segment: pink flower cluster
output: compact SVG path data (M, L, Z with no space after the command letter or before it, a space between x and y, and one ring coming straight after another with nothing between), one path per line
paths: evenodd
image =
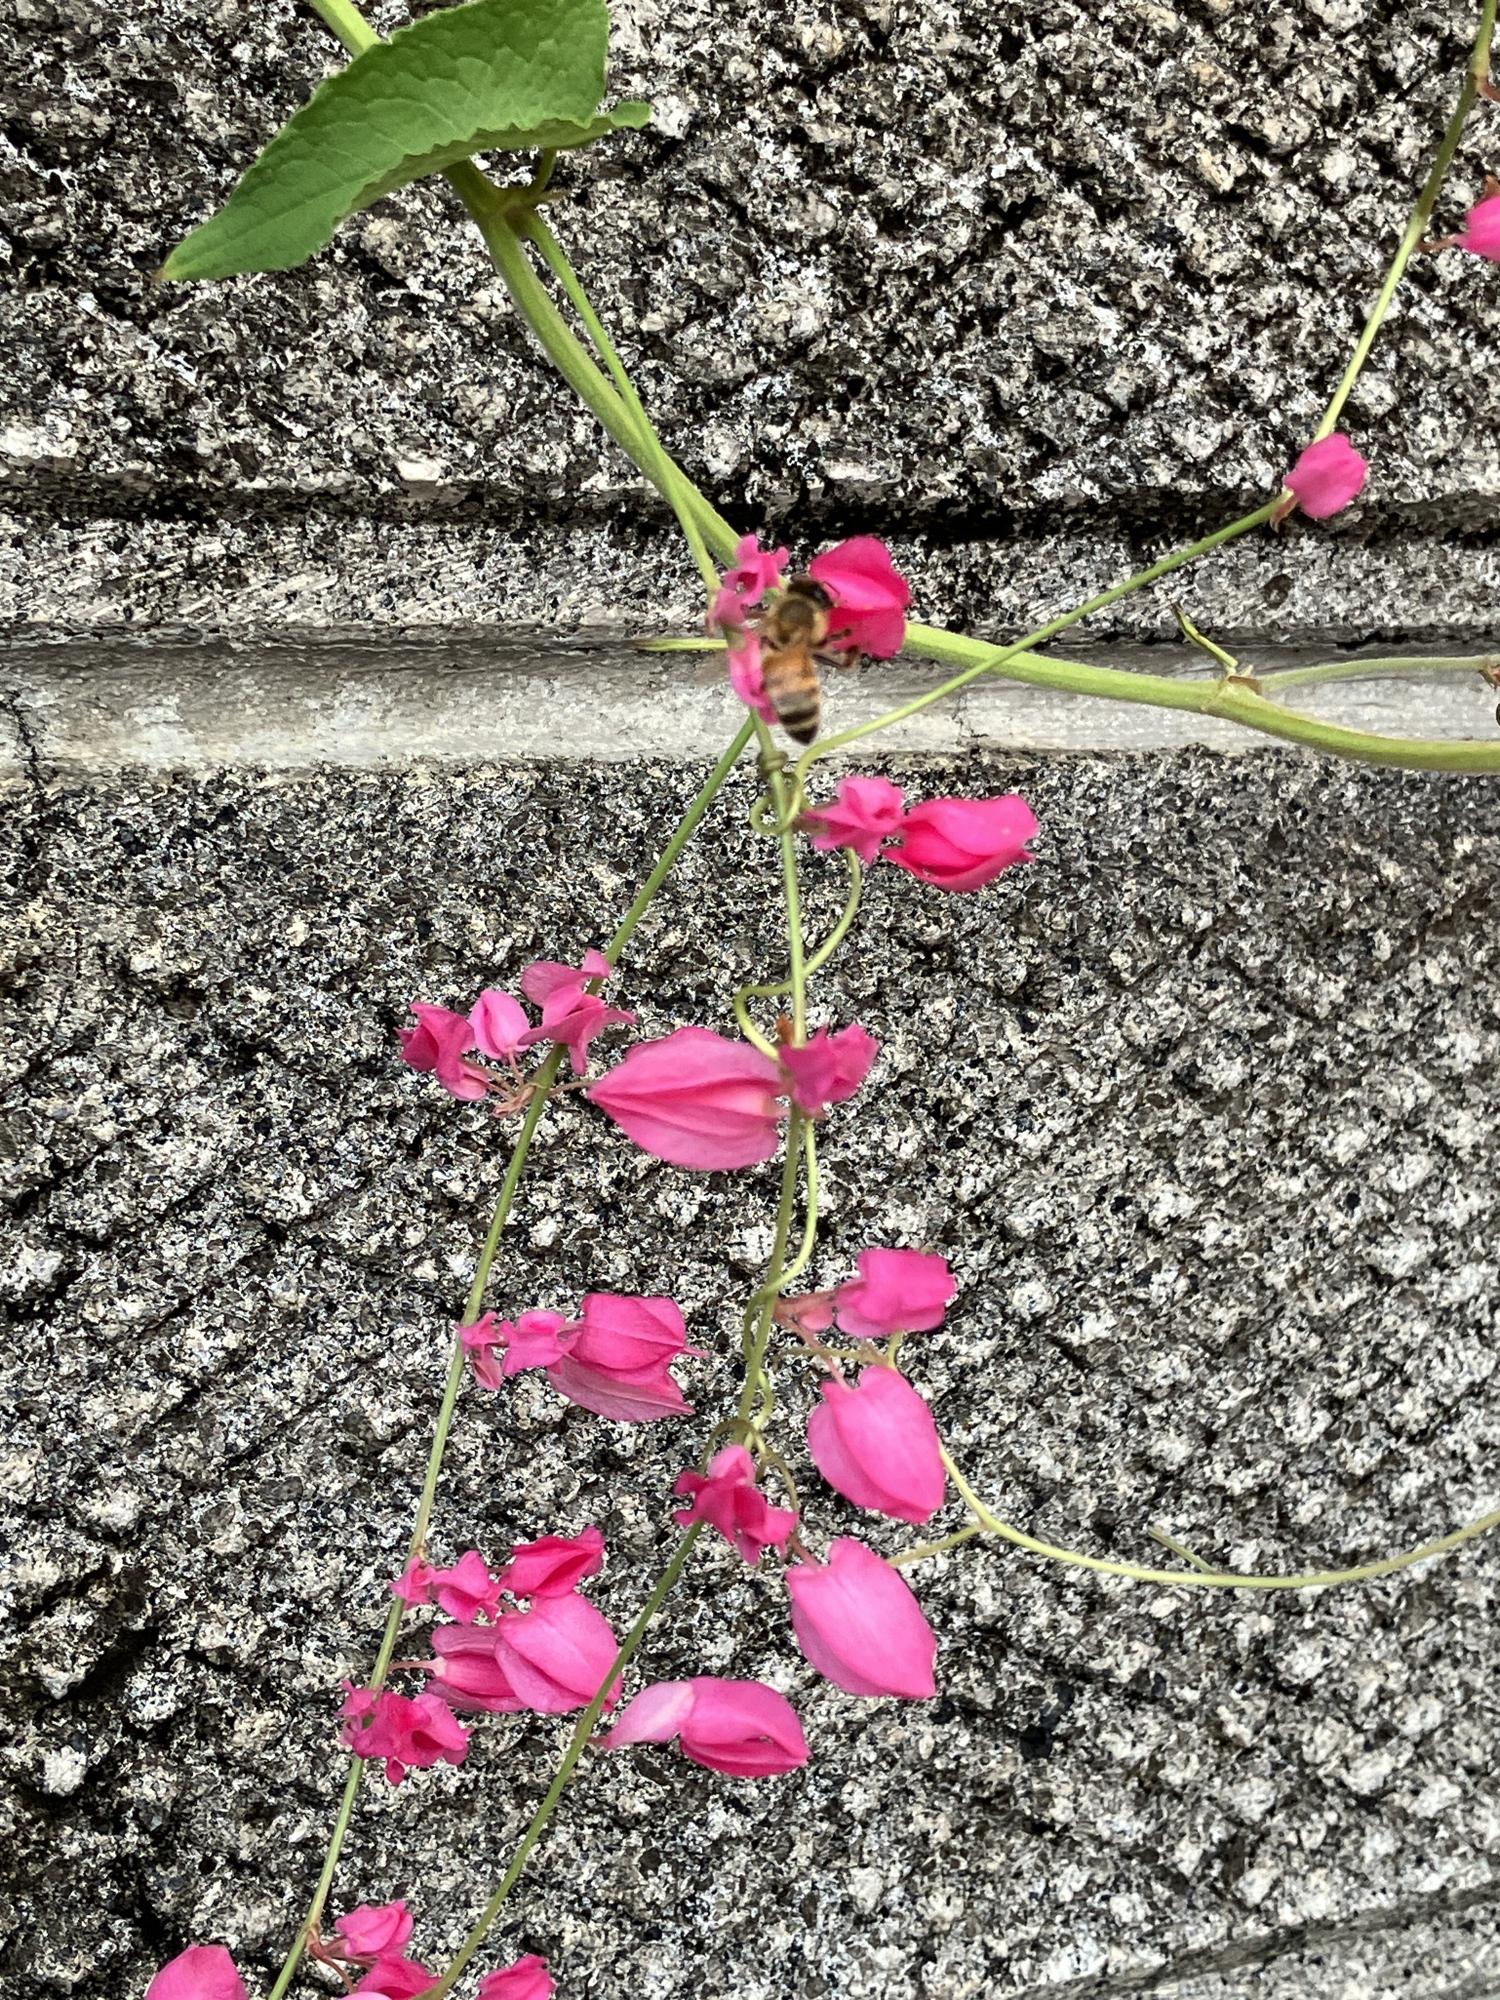
M434 1074L443 1088L458 1099L477 1102L497 1090L505 1095L508 1108L519 1100L519 1054L543 1042L566 1047L575 1075L586 1073L592 1039L609 1026L634 1023L635 1013L607 1005L595 990L613 974L605 955L591 948L577 968L550 961L535 961L523 970L521 992L540 1012L540 1022L533 1025L519 1001L499 988L483 991L467 1016L427 1002L412 1002L409 1008L418 1025L401 1031L402 1055L411 1068ZM499 1071L473 1059L476 1054L504 1067Z
M892 658L902 647L911 588L895 569L887 546L876 537L862 536L843 541L811 560L806 573L824 588L833 603L825 649L851 657ZM761 665L762 642L755 615L776 592L790 556L785 548L763 551L755 535L743 536L711 611L710 622L727 636L731 685L741 700L769 724L778 719L765 691Z
M1032 859L1028 844L1039 832L1036 818L1026 801L1015 794L986 799L943 799L927 801L908 809L902 789L884 778L854 775L841 780L833 803L806 811L800 822L818 849L850 848L867 866L883 858L929 885L960 894L981 889L1007 868Z
M687 1344L682 1309L669 1297L592 1293L585 1296L576 1321L554 1311L535 1310L522 1313L513 1323L490 1312L458 1330L479 1385L497 1390L505 1379L531 1369L543 1369L551 1386L572 1403L615 1421L638 1422L692 1413L669 1369L675 1358L698 1353Z
M791 1102L812 1117L855 1095L878 1054L878 1045L863 1027L853 1024L840 1030L819 1029L803 1047L785 1047L776 1058L751 1045L699 1027L682 1027L662 1039L639 1044L585 1093L643 1150L672 1164L697 1170L728 1170L771 1159L780 1142L779 1122Z
M1368 463L1343 434L1334 433L1306 447L1284 479L1285 490L1290 497L1279 507L1273 520L1279 521L1297 508L1313 519L1326 519L1346 508L1362 491L1368 475Z
M603 1567L605 1540L596 1526L572 1537L550 1535L513 1547L507 1562L493 1575L478 1550L471 1550L447 1570L414 1561L391 1588L409 1604L438 1603L456 1622L433 1627L429 1698L463 1713L568 1713L587 1705L609 1672L619 1646L605 1617L579 1593L579 1585Z
M333 1940L313 1939L310 1956L338 1972L348 1990L366 2000L413 2000L437 1985L438 1973L403 1953L415 1926L404 1899L383 1905L362 1905L335 1921ZM152 1980L145 2000L248 2000L247 1990L229 1952L222 1945L192 1946L165 1965ZM555 1988L545 1960L533 1953L487 1975L481 1982L477 2000L549 2000ZM365 1975L353 1984L347 1970L351 1966Z

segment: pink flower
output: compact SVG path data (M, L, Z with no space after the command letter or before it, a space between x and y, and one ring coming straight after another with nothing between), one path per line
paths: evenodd
M523 1707L541 1714L564 1714L588 1705L610 1672L620 1647L604 1614L580 1595L571 1594L540 1599L527 1611L506 1612L496 1627L494 1653Z
M405 1899L378 1906L362 1905L335 1921L334 1930L342 1941L344 1955L351 1960L372 1962L380 1957L399 1952L412 1936L414 1924Z
M856 1022L834 1033L822 1027L801 1047L785 1047L780 1058L789 1080L790 1095L795 1103L811 1116L818 1116L831 1105L848 1101L862 1084L879 1051L879 1044Z
M489 1084L482 1070L461 1060L475 1045L474 1031L467 1018L441 1006L413 1001L409 1008L419 1025L399 1032L404 1062L418 1071L434 1073L442 1087L455 1097L467 1101L477 1101L487 1095Z
M499 1616L501 1580L491 1575L479 1551L470 1549L450 1568L436 1568L429 1571L438 1605L459 1623L472 1624L482 1617L492 1620Z
M673 1519L681 1527L695 1521L709 1521L736 1549L746 1563L757 1567L765 1546L784 1546L796 1526L796 1513L769 1505L756 1482L756 1468L750 1452L741 1446L731 1444L710 1460L707 1476L685 1469L674 1484L674 1494L691 1496L691 1506L674 1512Z
M1037 835L1038 825L1032 810L1018 794L982 800L944 799L923 802L906 814L895 845L886 849L884 858L928 884L952 892L971 892L984 886L1011 865L1032 860L1026 844Z
M391 1592L410 1606L426 1605L432 1603L432 1589L435 1572L419 1557L412 1557L401 1574L390 1585Z
M892 658L904 643L905 613L911 598L910 585L896 572L886 545L876 537L862 536L847 540L811 560L807 571L830 592L836 602L829 638L874 658Z
M761 642L756 634L746 631L731 633L727 648L728 671L732 690L741 701L765 722L773 724L777 721L776 711L765 690L761 659Z
M384 1759L387 1777L392 1786L401 1784L408 1768L428 1768L441 1761L454 1765L463 1763L468 1747L468 1733L457 1723L450 1709L433 1693L411 1699L387 1690L356 1689L346 1683L347 1695L341 1712L345 1720L340 1741L359 1756Z
M158 1971L147 1990L146 2000L248 2000L246 1989L228 1951L220 1945L190 1946Z
M894 1333L928 1330L941 1326L946 1308L956 1296L956 1285L945 1259L938 1255L907 1249L868 1249L855 1260L861 1277L846 1282L836 1290L834 1307L841 1330L852 1339L879 1340Z
M378 1959L363 1979L353 1989L353 1993L366 1995L368 2000L414 2000L436 1983L438 1975L418 1962L404 1957Z
M498 1332L506 1350L502 1373L508 1377L536 1367L549 1368L566 1353L568 1342L576 1329L561 1313L545 1310L530 1310L521 1314L515 1322L503 1322Z
M1449 241L1453 246L1492 261L1500 262L1500 191L1489 194L1468 211L1463 231Z
M635 1023L635 1013L610 1007L587 988L590 981L604 981L613 971L603 954L591 949L578 970L550 961L536 961L522 973L522 991L542 1011L541 1025L526 1029L519 1039L519 1046L531 1046L544 1040L567 1047L574 1074L582 1074L587 1066L589 1045L596 1035L611 1025Z
M509 1329L501 1326L494 1312L486 1312L477 1321L459 1326L456 1330L469 1357L475 1381L481 1387L492 1390L499 1389L504 1378L504 1367L495 1357L493 1351L497 1346L504 1346Z
M742 626L744 611L760 603L766 591L774 586L789 560L789 551L784 548L763 552L756 535L743 536L737 545L735 562L724 572L723 583L711 609L711 622L723 629Z
M852 1694L918 1699L935 1694L933 1666L938 1642L912 1591L896 1569L857 1539L841 1538L833 1541L826 1564L796 1563L786 1571L794 1634L802 1652L822 1676Z
M521 985L524 996L538 1007L544 1007L548 998L558 991L596 981L602 982L612 976L613 969L605 955L595 948L589 948L585 953L580 967L575 968L557 961L538 960L531 963L522 972Z
M897 1369L880 1364L863 1369L856 1387L834 1377L822 1383L823 1402L809 1416L807 1431L808 1450L824 1479L855 1506L913 1523L925 1523L943 1503L947 1482L936 1427L927 1404Z
M499 989L487 989L479 996L468 1017L475 1044L481 1053L496 1060L513 1061L522 1044L522 1039L530 1025L524 1009L516 999Z
M535 1954L528 1954L509 1966L491 1973L482 1980L476 2000L549 2000L555 1989L546 1960Z
M811 834L813 847L820 850L851 848L866 866L874 863L884 842L900 830L905 795L901 788L884 778L852 776L840 780L834 803L802 813L801 826Z
M435 1657L430 1669L432 1691L458 1712L517 1713L524 1706L496 1652L496 1627L468 1626L436 1626L430 1634Z
M578 1325L562 1357L547 1368L549 1382L567 1399L596 1414L620 1421L641 1421L692 1413L670 1371L670 1363L679 1356L696 1352L688 1346L681 1308L670 1298L591 1293L583 1299Z
M1325 519L1340 512L1356 498L1366 483L1368 463L1344 435L1337 433L1320 439L1305 448L1285 478L1285 486L1295 497L1295 503L1312 519Z
M591 1525L576 1537L544 1536L533 1542L515 1545L500 1580L506 1591L516 1598L541 1598L569 1593L583 1580L602 1570L605 1546L602 1531Z
M786 1086L777 1062L752 1046L699 1027L683 1027L662 1039L638 1044L603 1078L585 1093L644 1151L673 1164L700 1170L735 1169L770 1159L778 1147L779 1096Z
M795 1712L785 1698L761 1682L700 1677L685 1681L655 1683L639 1692L622 1711L615 1725L600 1741L600 1748L617 1749L642 1741L665 1742L678 1736L683 1753L695 1763L731 1776L754 1778L781 1774L806 1764L809 1752L803 1731Z

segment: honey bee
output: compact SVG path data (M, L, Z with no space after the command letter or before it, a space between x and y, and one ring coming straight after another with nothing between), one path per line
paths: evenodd
M761 663L765 692L782 727L795 742L809 745L818 733L823 709L819 662L833 661L841 665L853 664L848 654L837 654L825 648L835 601L829 591L813 577L801 574L792 576L783 589L769 598L760 619Z

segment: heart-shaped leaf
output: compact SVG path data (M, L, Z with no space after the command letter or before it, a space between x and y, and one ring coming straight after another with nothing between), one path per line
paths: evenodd
M395 189L482 151L577 147L619 128L639 128L649 118L649 106L631 101L601 114L608 35L607 0L471 0L425 17L358 56L324 83L277 133L235 186L223 207L172 251L161 274L169 279L203 279L295 267L326 245L344 219Z

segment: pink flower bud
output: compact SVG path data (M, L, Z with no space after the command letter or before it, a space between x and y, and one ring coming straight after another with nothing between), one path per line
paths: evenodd
M821 1675L849 1693L921 1700L934 1695L935 1636L912 1591L895 1568L858 1540L841 1537L831 1545L827 1564L796 1563L786 1571L794 1634L803 1653Z
M488 1081L480 1069L461 1060L475 1045L474 1029L465 1017L438 1005L413 1001L408 1008L419 1025L399 1032L404 1062L418 1071L434 1073L443 1088L459 1100L476 1101L488 1094Z
M1366 483L1368 463L1344 435L1334 433L1315 442L1304 449L1283 482L1303 512L1313 519L1325 519L1343 510L1356 498Z
M468 1017L475 1044L481 1053L493 1059L507 1061L513 1060L522 1045L522 1039L530 1025L524 1009L516 999L499 989L487 989L479 996Z
M896 844L886 849L883 857L927 884L952 892L971 892L984 886L1011 865L1032 860L1026 846L1039 830L1031 808L1017 794L982 800L946 799L925 801L905 814Z
M851 848L867 867L874 863L884 842L898 832L902 821L904 794L900 787L880 777L849 776L840 781L833 804L803 812L800 824L810 833L814 848L825 851L840 848Z
M913 1523L926 1523L943 1503L947 1482L936 1428L928 1405L896 1368L879 1364L864 1369L855 1388L834 1377L822 1384L823 1402L810 1414L807 1429L808 1450L824 1479L855 1506Z
M499 1614L500 1580L491 1575L479 1551L470 1549L450 1568L434 1568L429 1572L438 1605L454 1619L465 1624L472 1624L481 1617L494 1620Z
M791 1510L770 1506L756 1482L756 1468L751 1454L743 1446L732 1445L719 1452L710 1462L707 1475L684 1469L674 1485L674 1494L692 1496L689 1508L674 1511L673 1519L680 1527L699 1520L712 1524L733 1545L746 1563L757 1567L765 1546L784 1546L795 1528L797 1516Z
M517 1713L525 1707L496 1653L496 1629L492 1627L439 1625L432 1629L431 1640L435 1656L432 1666L431 1690L459 1713Z
M405 1900L401 1899L384 1905L361 1905L335 1921L333 1928L342 1942L344 1954L350 1960L372 1962L381 1957L399 1953L412 1935L414 1924Z
M902 648L905 632L905 612L911 601L910 587L895 569L888 548L876 537L863 536L848 539L810 561L807 572L826 588L834 598L835 607L830 626L830 639L872 657L891 658Z
M366 1975L353 1990L354 1994L365 1996L365 2000L414 2000L436 1983L438 1975L417 1961L402 1957L378 1959Z
M726 630L742 626L745 611L759 604L767 590L773 587L789 561L789 551L784 548L768 551L761 550L757 535L742 536L737 546L735 562L724 572L723 584L714 601L710 615L712 623Z
M146 2000L248 2000L246 1989L228 1951L220 1945L190 1946L157 1972L147 1990Z
M754 1778L781 1774L805 1765L809 1755L805 1736L795 1712L785 1698L761 1682L700 1677L691 1680L652 1684L636 1695L621 1713L613 1729L600 1739L600 1748L617 1749L642 1741L665 1742L678 1736L683 1753L693 1762L728 1775Z
M516 1545L500 1579L507 1593L518 1598L539 1598L568 1594L583 1580L602 1570L605 1546L602 1531L591 1525L576 1537L544 1536L533 1542Z
M539 1714L562 1714L581 1708L590 1702L612 1668L619 1649L614 1632L598 1609L576 1594L540 1599L529 1610L504 1613L495 1630L495 1655L523 1706ZM610 1704L619 1698L612 1692Z
M841 1330L852 1339L880 1340L894 1333L930 1330L939 1326L958 1289L943 1256L907 1249L868 1249L855 1260L861 1276L840 1286L834 1296L834 1307Z
M585 1092L640 1148L660 1159L696 1170L735 1169L771 1159L779 1144L780 1094L786 1085L778 1064L753 1046L698 1027L683 1027L662 1039L635 1045L618 1065Z
M835 1032L822 1027L801 1047L784 1047L781 1058L793 1101L809 1115L818 1116L831 1105L845 1102L855 1094L867 1075L879 1051L879 1044L857 1022Z
M482 1980L476 2000L549 2000L555 1989L546 1960L537 1954L528 1954L509 1966L491 1973Z
M1500 192L1488 195L1468 211L1463 231L1452 240L1453 246L1491 261L1500 262Z

